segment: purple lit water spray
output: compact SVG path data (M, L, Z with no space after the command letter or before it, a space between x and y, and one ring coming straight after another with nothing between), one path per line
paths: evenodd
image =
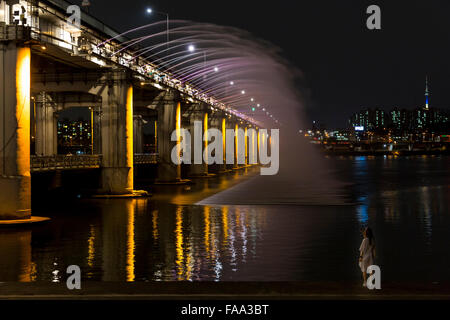
M131 39L125 43L113 54L118 54L127 49L138 46L132 59L143 58L169 73L183 84L187 84L197 89L200 94L204 94L217 100L241 114L251 117L268 128L278 127L282 124L287 124L299 127L299 112L301 104L301 99L294 85L295 77L302 75L299 71L281 58L279 49L269 43L254 38L247 32L235 28L177 20L171 20L170 25L170 42L166 43L166 31L161 31L164 21L154 23L129 30L119 36L126 36ZM113 38L99 45L103 45Z

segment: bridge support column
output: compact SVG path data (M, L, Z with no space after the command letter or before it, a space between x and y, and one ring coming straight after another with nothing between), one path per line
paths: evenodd
M55 106L48 95L44 92L38 95L36 106L36 135L35 140L36 144L35 151L37 155L50 156L57 154L57 120L55 112Z
M207 141L203 141L204 134L208 128L208 115L203 105L198 103L194 108L194 110L190 118L190 127L191 139L195 143L192 143L191 154L192 159L189 172L190 176L199 177L208 176L208 165L204 162L203 157L203 152L207 147ZM195 159L194 154L200 151L201 157L201 163L195 163ZM201 126L196 130L194 126L195 122L201 122ZM194 141L198 140L198 144Z
M248 126L245 126L244 133L245 140L244 143L244 152L245 162L244 166L248 166L249 164L249 141L248 130Z
M96 110L92 110L92 120L93 126L92 130L93 136L92 143L93 141L93 154L101 154L102 152L102 147L101 140L102 142L101 131L101 115L102 115L101 111Z
M255 127L252 131L250 138L251 140L251 148L253 148L249 151L250 153L250 164L254 165L258 164L258 132L256 128Z
M258 162L258 149L257 136L257 132L256 128L250 127L248 130L248 145L249 143L248 152L248 161L249 165L256 165Z
M222 136L223 152L223 163L220 167L219 172L228 172L226 161L226 135L227 121L226 117L224 117L220 119L220 128L222 132Z
M261 135L259 127L257 130L257 157L256 155L257 164L260 164L260 156L261 140Z
M240 144L239 137L240 139L238 132L239 134L239 127L237 121L235 124L235 132L234 151L234 158L233 169L239 169L240 167L239 163L238 165L239 155L239 142Z
M241 169L245 167L247 163L247 152L248 148L247 137L247 128L242 128L242 123L240 126L238 121L236 121L235 124L235 149L233 169Z
M180 100L176 93L169 90L165 95L164 104L158 108L157 145L159 157L160 161L158 165L158 176L157 183L177 183L182 182L181 177L181 165L178 165L172 162L171 155L172 149L177 145L177 141L171 141L172 132L181 129L181 105Z
M224 133L227 133L224 131L222 131L224 125L223 121L224 119L217 113L213 112L211 115L210 120L210 128L212 129L216 129L222 132L222 145L221 144L223 155L222 162L225 163L225 151L226 153L225 144L225 140L226 138ZM214 171L219 172L224 172L223 167L224 169L224 164L215 163L211 165L209 166L211 166L209 170L211 173L211 169L212 167ZM219 159L216 160L219 161Z
M141 115L134 115L133 118L133 125L134 135L133 139L134 147L134 153L138 154L142 154L143 152L143 130L142 128L144 120L143 120Z
M116 195L133 194L133 160L134 156L133 151L133 87L128 81L125 73L116 72L108 75L108 83L102 93L102 107L101 128L102 144L102 158L101 191L110 194Z
M231 139L232 140L227 143L234 147L230 150L231 154L228 154L227 151L228 149L225 144L225 155L225 159L229 158L233 163L229 162L229 163L224 162L226 163L225 167L228 172L231 172L234 167L235 167L236 157L236 148L235 144L236 140L235 134ZM235 125L232 119L230 118L226 118L225 121L225 135L226 135L226 129L230 129L235 130ZM225 136L225 142L226 144L227 141Z
M258 135L259 139L258 146L258 163L260 163L259 153L261 149L264 150L268 150L266 151L269 155L270 153L270 137L269 137L267 132L260 132L258 129Z
M30 48L19 46L12 42L8 44L0 44L0 111L0 154L0 220L29 219L31 215L31 186L30 161Z

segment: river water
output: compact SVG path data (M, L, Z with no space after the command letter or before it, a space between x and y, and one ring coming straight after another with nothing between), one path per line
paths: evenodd
M374 230L377 252L376 262L381 268L383 281L416 281L430 282L450 280L450 158L437 156L393 157L365 157L325 157L325 166L339 183L328 182L319 178L320 172L307 174L307 181L316 179L316 183L305 183L299 174L288 174L286 170L277 176L259 176L259 168L251 168L230 174L196 181L196 185L182 186L162 186L151 188L155 196L145 199L49 199L33 204L33 215L52 217L51 222L20 229L0 229L0 281L63 281L67 265L79 265L84 280L101 281L163 281L167 280L218 281L359 281L360 275L357 263L358 250L361 240L361 228L368 225Z

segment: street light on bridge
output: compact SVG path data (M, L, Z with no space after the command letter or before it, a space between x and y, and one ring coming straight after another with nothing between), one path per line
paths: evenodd
M166 17L166 45L167 49L166 56L168 55L169 49L169 14L164 12L154 11L153 12L152 8L148 7L146 10L147 14L151 14L154 12L158 14L165 15Z
M203 67L206 71L206 51L203 51ZM188 51L190 52L194 52L196 50L195 46L191 44L191 45L188 46ZM207 80L206 79L206 74L204 74L203 77L203 81ZM218 71L218 67L215 67L214 70L216 72Z

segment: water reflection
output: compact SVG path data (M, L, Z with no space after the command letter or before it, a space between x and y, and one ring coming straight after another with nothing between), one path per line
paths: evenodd
M200 206L192 207L179 206L175 208L174 235L174 263L168 263L160 270L156 270L159 280L189 280L187 281L206 279L218 281L222 279L223 272L227 270L237 271L238 261L236 245L240 245L239 250L242 254L239 263L246 264L247 241L251 241L256 256L257 245L256 241L258 232L262 232L262 220L257 219L264 216L249 208L235 208L231 211L229 206L219 207ZM242 224L252 216L252 229L256 236L251 239L247 239L246 226ZM165 253L170 256L170 245L166 247L169 251ZM168 243L162 234L161 241Z
M89 201L88 205L93 210L81 216L71 215L54 216L52 223L41 227L35 233L32 246L31 241L31 231L22 232L14 231L7 233L1 231L2 250L9 249L1 256L11 256L15 251L15 259L2 260L0 271L0 279L15 281L46 280L60 282L65 278L65 268L74 263L81 267L83 278L106 281L185 280L223 280L224 274L228 280L233 277L229 272L238 272L248 261L249 257L256 258L258 251L258 240L262 238L266 219L264 209L245 207L224 206L220 207L175 205L135 199L120 199L122 200ZM32 271L31 252L32 247L37 266ZM14 276L7 274L5 270L11 272Z
M131 200L126 202L127 212L128 217L127 232L127 264L126 268L127 270L127 282L133 282L135 279L135 208L137 203L136 200Z
M184 269L184 256L183 233L183 228L182 211L180 206L176 210L176 224L175 233L176 245L175 243L176 249L176 262L175 260L177 271L177 280L183 280L190 277L190 275L185 274Z
M157 241L159 236L158 225L158 210L153 210L152 213L152 228L153 240L156 241Z
M92 225L90 225L90 229L88 241L88 249L87 264L90 269L91 267L92 269L94 260L95 254L95 248L94 244L95 238L95 227Z
M0 229L0 281L64 281L66 267L73 264L80 265L83 279L107 281L159 281L290 280L359 279L359 274L355 268L354 255L360 242L360 226L369 224L375 231L380 262L383 267L385 279L415 275L423 278L446 277L444 270L450 269L450 256L445 245L450 241L448 231L450 224L448 166L446 159L432 158L386 158L367 158L339 159L340 170L347 173L355 184L352 190L354 198L358 204L354 206L230 205L191 205L196 202L202 189L215 190L228 183L232 185L235 178L201 181L191 189L163 190L155 198L145 199L85 200L35 211L35 214L52 216L52 223L27 229ZM415 261L415 266L403 271L404 261Z
M423 211L422 209L423 215L424 229L427 239L428 243L430 241L432 233L432 215L430 206L434 204L430 201L430 191L428 186L422 186L420 189L421 192L419 193L420 199L420 201L423 205Z
M368 197L369 196L365 195L364 196L360 196L358 199L358 203L359 203L357 210L358 219L362 227L363 226L367 226L367 225L369 221L369 212L368 214L369 208L369 202Z
M15 281L28 282L34 280L35 274L35 267L31 260L31 231L29 230L24 231L2 230L0 234L0 281Z

